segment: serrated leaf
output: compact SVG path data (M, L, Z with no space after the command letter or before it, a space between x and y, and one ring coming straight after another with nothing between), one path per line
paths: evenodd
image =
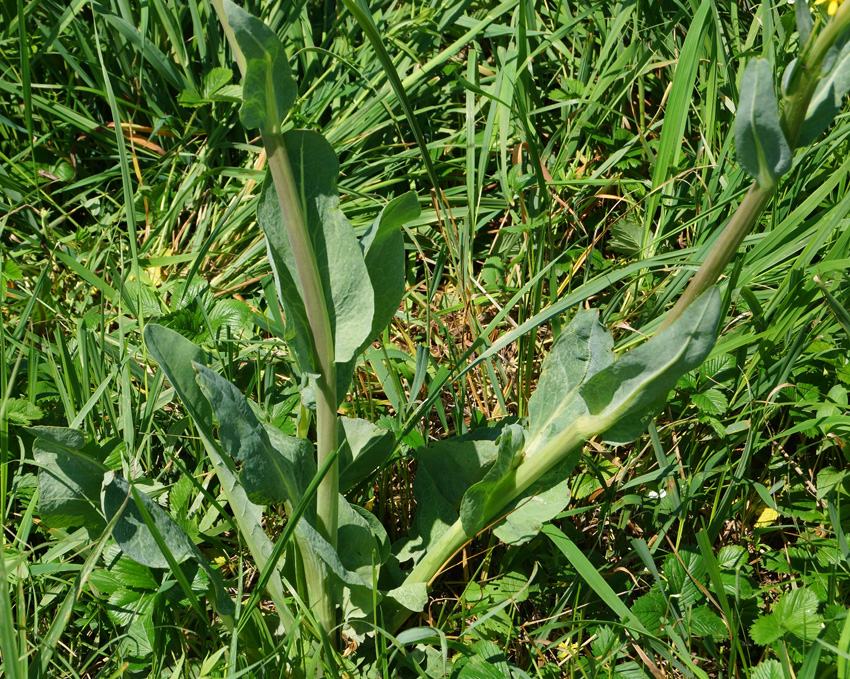
M3 263L2 273L5 279L11 281L21 280L23 277L21 269L15 261L10 258L6 258Z
M769 659L761 662L753 671L750 679L785 679L785 675L783 671L782 666L776 659ZM799 3L800 4L806 4L803 2Z
M717 557L718 565L721 569L730 570L736 570L745 566L747 561L747 553L745 549L738 545L726 545L719 550Z
M504 679L512 675L503 651L494 643L490 641L479 641L473 645L471 649L474 655L461 669L457 675L457 679Z
M716 389L710 389L703 392L690 395L691 402L703 413L710 415L720 415L726 412L728 408L728 400L722 392Z
M799 639L811 641L816 638L820 630L822 618L817 612L819 602L815 593L809 588L798 588L782 595L773 606L770 614L760 617L753 625L750 630L750 635L755 643L767 646L787 634L791 634Z
M781 127L775 90L772 65L765 59L752 59L745 68L740 85L740 99L735 119L735 140L738 159L743 169L763 187L770 187L791 168L792 153Z
M4 416L9 424L24 427L30 427L33 422L43 417L43 412L39 407L25 399L17 398L11 398L6 401L6 407Z
M203 77L203 96L209 97L231 83L233 78L233 73L230 68L214 67Z
M288 131L284 137L293 171L297 194L305 197L306 201L302 207L312 242L327 308L330 312L336 363L343 364L351 361L370 336L374 314L375 297L360 246L348 221L340 209L336 181L339 165L332 147L320 134L308 131ZM312 354L311 334L292 250L273 184L266 180L257 211L257 218L267 238L269 256L288 325L296 332L291 345L303 372L318 373Z
M683 374L699 366L714 346L721 309L720 294L715 286L694 301L671 326L591 377L579 389L592 417L592 429L604 432L604 439L610 443L621 444L633 441L644 432L648 423L666 403L668 393Z
M665 558L663 570L668 582L668 594L677 598L682 607L687 608L692 606L705 597L703 593L696 583L702 584L705 579L706 567L701 555L689 550L683 549L675 553L668 554Z
M706 606L699 606L691 610L688 619L690 631L694 636L711 637L718 640L728 637L728 631L721 618Z
M632 612L650 633L658 634L662 627L667 616L668 606L667 602L662 594L656 589L652 589L649 593L637 599L631 608Z
M296 99L297 90L283 45L275 33L262 22L246 12L229 0L224 0L224 6L228 21L244 57L246 67L243 82L243 102L239 117L247 128L261 128L265 133L277 130Z
M211 334L225 339L228 328L233 339L250 333L253 328L253 311L249 305L239 300L233 299L222 299L217 301L208 314L210 325Z
M610 249L630 257L639 255L642 249L642 243L643 231L641 223L629 217L624 217L617 220L610 228L610 239L607 245Z

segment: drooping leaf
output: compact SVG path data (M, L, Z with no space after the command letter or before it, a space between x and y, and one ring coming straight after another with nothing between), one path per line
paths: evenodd
M170 565L145 521L127 482L110 471L104 475L101 493L101 504L105 516L112 517L121 512L120 517L113 530L112 535L119 547L133 560L148 567L168 569ZM211 568L203 555L186 533L157 503L141 492L136 492L136 496L143 504L155 527L175 561L179 564L190 558L194 559L207 575L212 585L216 609L222 615L232 615L235 609L233 602L226 593L219 573Z
M592 376L613 362L613 339L610 332L598 321L598 312L594 310L580 310L558 338L544 362L537 387L529 402L528 444L525 455L531 456L588 410L579 394L579 388Z
M107 524L100 509L100 488L107 468L83 453L61 445L45 438L38 438L33 446L33 456L38 467L39 515L44 524L53 527L83 526L93 535L101 532ZM50 438L79 442L70 434L65 436L60 435Z
M740 99L735 119L735 138L738 160L745 171L763 187L773 186L779 178L791 168L792 153L781 127L774 85L773 69L769 61L762 59L753 59L747 64L742 77L740 89Z
M340 490L343 494L368 477L384 463L392 452L394 445L394 438L391 432L377 427L366 420L350 418L340 418L339 422L341 426L339 463L340 469Z
M594 427L604 432L605 440L615 444L623 444L634 440L644 432L648 423L666 403L668 393L683 374L699 366L706 358L714 346L721 309L720 294L716 288L712 288L692 303L672 325L591 377L579 390L591 415L595 418Z
M842 108L845 95L850 91L850 39L839 50L829 71L818 83L817 87L808 107L805 120L800 135L798 146L804 146L810 144L831 124Z
M103 478L101 499L104 515L111 517L123 509L122 515L113 531L113 537L124 552L132 559L144 565L155 568L169 568L169 564L146 525L138 508L130 495L130 485L112 472L108 472ZM162 508L143 493L138 493L157 528L177 562L181 563L191 556L194 545L185 533Z
M310 235L327 308L330 312L336 363L350 362L370 336L374 314L374 293L360 246L348 221L340 209L337 189L338 161L330 144L318 133L299 130L283 134L292 167L297 194L302 196L305 202L302 208ZM303 372L317 373L312 356L310 331L292 250L273 184L266 180L256 216L267 238L269 255L288 324L294 325L296 339L292 347Z
M259 504L289 503L290 507L296 506L316 472L316 465L313 455L312 445L307 439L288 437L271 425L265 426L257 419L246 400L238 388L210 369L198 363L193 363L197 375L196 380L202 392L209 402L220 424L218 431L221 442L225 450L234 460L242 465L240 478L250 500ZM307 520L312 521L314 517L308 514Z
M224 0L225 13L238 45L245 59L246 68L243 83L242 94L243 102L239 117L247 128L261 128L264 132L277 130L296 99L297 90L283 45L275 33L261 21L240 8L229 0Z
M273 549L273 544L263 529L261 507L251 502L240 482L233 466L214 441L211 406L196 383L193 363L206 365L206 355L200 348L176 332L155 324L147 324L143 334L146 347L165 373L195 424L217 475L241 534L259 568L264 567ZM286 625L294 624L294 620L284 599L283 588L279 575L275 573L268 582L269 592Z
M368 337L358 350L358 354L385 329L400 306L405 290L404 242L401 227L406 223L419 217L420 209L414 193L410 192L391 200L366 232L360 239L360 243L374 294L374 313L371 330Z

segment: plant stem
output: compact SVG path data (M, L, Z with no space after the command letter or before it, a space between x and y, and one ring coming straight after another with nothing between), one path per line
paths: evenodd
M511 473L491 495L493 502L484 509L489 525L500 520L502 512L548 471L561 462L588 439L601 431L591 430L585 418L579 418L568 428L552 439L531 456L527 458ZM428 550L405 579L404 585L421 584L429 585L448 561L468 542L476 536L466 533L459 518ZM386 623L388 629L392 632L398 629L411 614L410 610L398 608L388 611ZM606 422L601 424L603 431L611 424Z
M336 375L334 343L329 312L320 274L305 218L305 207L296 187L295 179L279 124L270 129L262 131L262 137L275 190L292 250L311 334L315 365L319 372L316 381L317 462L320 469L338 447ZM316 496L318 527L320 533L336 550L338 526L339 468L335 462L318 487ZM309 598L324 629L335 647L336 608L334 600L326 590L326 582L315 559L305 558L305 565L310 586ZM246 62L228 21L221 0L213 0L215 8L241 72L245 76Z
M757 221L776 189L776 184L763 187L754 182L709 254L689 283L685 291L661 324L659 331L671 325L694 300L716 283ZM836 14L823 28L810 48L801 55L801 63L792 86L792 91L785 103L781 124L789 146L795 149L803 127L810 102L820 80L823 63L829 51L850 23L850 1L842 5Z

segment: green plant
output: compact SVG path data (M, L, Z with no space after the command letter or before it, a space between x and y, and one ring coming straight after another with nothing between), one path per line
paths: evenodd
M316 608L318 620L305 626L333 643L340 610L353 633L363 633L362 619L393 632L410 612L422 607L425 588L456 550L488 526L509 545L524 542L567 504L566 479L585 440L603 432L614 443L638 437L680 375L698 366L712 348L721 306L716 290L698 298L669 330L613 362L613 340L592 312L578 312L552 349L528 408L527 428L510 422L499 428L434 445L420 454L415 490L420 502L412 536L389 549L386 533L371 515L340 497L386 461L395 447L387 435L366 421L340 419L336 409L349 385L352 359L366 347L394 313L404 288L399 269L401 221L419 211L415 199L403 196L390 203L379 220L358 242L337 207L333 150L316 134L278 130L294 97L286 88L268 87L269 74L284 75L288 69L275 35L230 7L235 36L246 54L243 122L260 126L269 156L272 184L265 188L259 212L288 325L288 342L305 382L302 434L307 431L311 408L315 410L317 465L306 437L286 437L272 427L261 424L239 391L205 366L210 360L190 343L153 324L144 331L147 346L168 377L200 433L242 535L263 575L239 622L226 598L213 595L220 616L236 628L247 625L264 588L268 588L287 631L300 634L299 613L292 611L288 595ZM182 561L202 561L156 506L118 484L139 511L126 510L116 525L150 537L139 552L119 531L115 538L127 552L178 574ZM283 505L289 521L274 546L264 533L258 505ZM114 477L99 486L79 490L88 498L104 492L94 506L118 508ZM786 161L768 167L752 166L759 182L772 188ZM458 461L450 484L441 477L449 453ZM413 570L398 577L395 562L414 561ZM178 583L194 606L191 582ZM103 468L89 471L103 480ZM760 211L747 210L752 221ZM388 271L392 280L377 280Z

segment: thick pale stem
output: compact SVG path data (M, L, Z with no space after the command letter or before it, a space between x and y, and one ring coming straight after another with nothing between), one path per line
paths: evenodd
M311 333L319 375L316 380L317 453L319 468L337 448L336 372L333 339L329 316L315 255L304 218L305 210L298 192L282 135L277 133L263 135L270 171L292 249ZM337 546L339 480L338 466L334 464L317 489L317 508L318 530L333 547ZM326 633L335 638L331 633L336 623L335 603L325 588L325 582L318 571L312 568L308 575L311 603Z
M706 259L689 283L684 293L664 319L660 331L673 323L691 303L718 280L757 221L775 191L775 185L762 187L754 181L747 194ZM826 56L841 34L850 24L850 2L843 4L835 15L824 27L811 47L802 55L798 73L791 87L792 91L785 104L782 120L782 127L790 147L794 149L800 136L811 99L821 77L821 70Z
M501 484L491 495L493 499L484 512L488 524L498 521L503 511L551 469L560 463L590 437L599 433L588 426L589 422L584 418L580 418L567 429L544 445L533 455L523 461ZM467 542L475 537L466 533L459 518L429 549L405 579L404 585L423 583L429 585L445 565ZM399 609L391 611L386 622L390 632L399 628L410 615L410 611ZM597 423L597 427L607 428L608 423Z
M317 262L305 219L305 207L298 192L282 133L276 124L273 129L261 131L270 171L293 253L310 329L315 362L319 372L316 384L317 453L319 469L338 446L337 431L336 369L333 337L330 319ZM318 530L333 547L337 547L339 480L338 466L334 464L323 479L317 491L317 506ZM326 633L335 641L336 611L334 602L314 558L305 558L306 574L309 584L311 602ZM246 68L245 60L229 24L221 0L213 0L214 7L243 76Z

